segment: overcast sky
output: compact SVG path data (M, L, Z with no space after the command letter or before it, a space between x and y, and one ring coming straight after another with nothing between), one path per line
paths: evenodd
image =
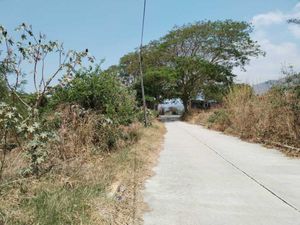
M138 46L140 32L143 0L83 0L0 0L0 23L10 30L23 22L33 25L34 31L46 33L50 39L57 39L65 43L66 48L79 50L89 48L91 53L99 60L105 59L104 67L118 63L120 57ZM300 48L300 26L286 24L286 20L292 17L300 17L300 5L297 0L183 0L179 1L169 0L148 0L145 34L145 42L161 37L175 25L181 25L185 23L208 19L210 20L225 19L243 20L253 23L255 29L252 35L254 39L258 41L267 54L265 58L254 59L245 72L235 71L238 75L237 81L253 84L272 79L278 79L281 75L281 67L293 64L299 70Z

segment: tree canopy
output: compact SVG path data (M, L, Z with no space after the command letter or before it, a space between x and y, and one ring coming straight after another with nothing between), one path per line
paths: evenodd
M252 29L251 25L245 22L238 22L229 20L223 21L202 21L173 28L170 32L158 40L151 42L143 48L143 62L145 73L145 89L148 99L154 99L158 101L172 97L179 97L182 101L187 112L189 102L200 93L202 93L207 96L214 96L216 92L223 92L233 81L234 76L232 69L238 67L244 70L252 57L256 57L264 54L257 42L253 41L250 36ZM132 52L121 58L119 68L122 68L122 76L131 77L133 84L138 78L138 52Z

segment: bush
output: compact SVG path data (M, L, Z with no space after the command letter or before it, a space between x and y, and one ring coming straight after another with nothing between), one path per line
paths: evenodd
M97 111L114 121L115 123L125 125L134 122L136 118L136 103L134 94L127 89L121 82L116 75L106 72L102 72L98 70L92 71L84 71L77 73L74 79L64 87L57 87L54 94L51 99L51 107L66 103L77 104L86 109L91 109Z
M226 128L230 126L230 120L228 114L224 109L219 109L221 110L216 111L211 115L209 116L208 120L209 126L214 126L214 128L221 131L225 131Z
M104 115L91 110L86 110L77 105L66 105L58 107L57 111L57 116L48 117L48 123L57 126L56 130L60 138L60 142L51 146L51 159L68 159L76 157L82 157L87 156L92 153L109 152L118 149L135 141L136 132L138 127L134 123L130 125L121 125L114 123L111 119Z
M146 110L146 114L147 120L148 125L152 125L152 124L154 120L154 119L158 117L158 115L157 111L153 110L147 108ZM144 112L142 108L140 108L140 110L138 112L137 116L138 120L140 123L144 123Z

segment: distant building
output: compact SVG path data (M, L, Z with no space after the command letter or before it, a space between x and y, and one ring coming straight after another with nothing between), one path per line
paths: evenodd
M166 100L161 104L158 105L158 110L160 114L182 114L184 111L184 107L182 101L179 99L169 99L171 100ZM191 108L196 109L208 109L218 104L217 101L213 100L205 100L203 96L199 94L195 99L191 101Z
M175 114L175 110L177 114L182 114L184 111L184 107L181 100L179 99L172 99L170 100L166 100L161 104L158 105L158 110L160 114Z

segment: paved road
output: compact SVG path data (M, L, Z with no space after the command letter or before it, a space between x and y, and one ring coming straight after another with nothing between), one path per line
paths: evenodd
M144 215L145 225L300 225L300 159L290 159L278 151L267 149L257 144L248 143L232 137L194 125L180 122L165 123L168 131L165 138L164 149L161 153L158 165L154 170L156 175L147 181L144 196L151 210Z

